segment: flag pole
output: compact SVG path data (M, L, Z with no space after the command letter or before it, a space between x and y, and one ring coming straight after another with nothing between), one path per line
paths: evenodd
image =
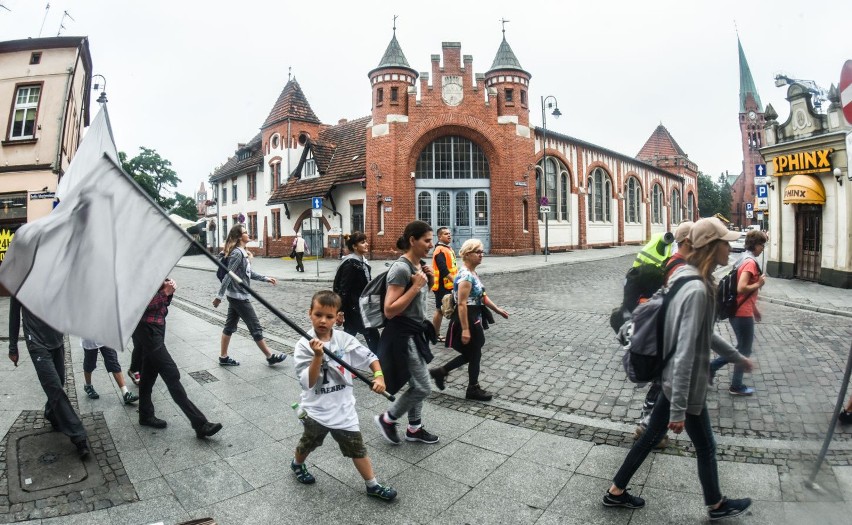
M127 173L123 169L115 160L105 153L103 157L113 164L131 184L167 221L170 225L178 230L191 244L196 246L205 256L217 266L223 268L235 282L242 286L244 290L297 333L308 340L312 339L307 332L256 292L244 284L243 280L233 273L202 245L184 230L171 220L161 206ZM373 380L324 347L324 354L372 388ZM387 392L382 392L382 395L391 401L395 401L395 396Z

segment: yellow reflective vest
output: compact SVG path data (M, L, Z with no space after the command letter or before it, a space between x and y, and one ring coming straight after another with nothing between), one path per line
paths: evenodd
M433 272L435 277L432 286L432 291L438 291L440 285L439 281L440 271L436 262L436 258L439 253L444 253L446 264L450 274L443 278L443 288L447 290L452 290L455 277L458 271L455 254L451 248L444 244L437 244L434 249L432 263Z
M650 240L643 247L637 255L633 265L635 267L646 265L652 265L660 267L664 266L666 260L671 257L673 250L673 244L666 244L663 239L665 233L660 233L652 236Z

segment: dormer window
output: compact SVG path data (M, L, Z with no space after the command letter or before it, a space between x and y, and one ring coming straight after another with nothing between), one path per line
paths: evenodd
M243 150L238 153L238 160L242 161L248 159L251 155L249 150Z
M318 177L318 172L316 166L315 160L312 158L310 158L305 161L303 168L302 175L302 179L306 179Z

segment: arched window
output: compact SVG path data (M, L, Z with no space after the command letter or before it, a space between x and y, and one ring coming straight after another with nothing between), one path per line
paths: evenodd
M652 223L657 224L663 224L663 192L662 187L658 184L654 184L653 186L651 198L652 218Z
M681 198L679 190L675 188L672 191L670 206L671 212L671 221L672 225L676 225L683 221L682 212L682 205Z
M431 193L423 191L418 194L417 210L418 209L417 219L432 225L431 216L431 212L432 208L431 203Z
M625 199L626 215L626 222L631 223L639 223L641 220L640 210L641 198L641 188L638 180L634 177L629 177L627 181L627 186Z
M488 162L483 151L473 142L465 138L457 136L445 136L433 141L422 150L416 164L416 178L421 179L490 179L490 171Z
M687 195L687 220L691 221L695 221L695 209L694 194L690 191Z
M611 204L612 186L609 176L600 168L596 168L589 177L587 181L588 185L588 217L590 222L611 222Z
M570 194L569 189L569 173L563 172L560 177L560 199L559 204L560 216L560 220L569 222L570 218L568 207L569 197Z
M541 175L541 171L537 170L536 192L537 200L540 205L549 205L551 210L548 215L548 220L556 220L558 209L557 182L557 164L554 158L548 156L544 178ZM542 183L544 183L544 191L542 191ZM541 163L538 167L541 168Z

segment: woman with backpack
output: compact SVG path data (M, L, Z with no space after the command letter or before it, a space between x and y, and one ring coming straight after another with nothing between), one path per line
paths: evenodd
M755 322L761 322L761 314L757 307L758 291L766 284L766 277L760 269L757 259L763 252L767 238L766 234L758 230L751 230L746 234L745 243L745 253L737 268L737 306L734 315L730 317L729 321L735 334L739 353L747 357L751 357L753 345ZM750 396L754 394L754 388L743 385L744 369L740 366L735 366L731 379L729 393L735 396ZM711 362L710 369L710 380L711 384L717 371L727 365L728 361L722 355Z
M736 239L739 234L727 230L719 219L705 218L696 222L688 235L694 251L687 257L688 264L679 269L671 276L670 286L682 279L688 279L668 301L664 322L662 355L668 358L661 375L663 389L651 414L646 431L634 444L615 476L612 485L603 498L604 506L637 509L644 507L646 501L626 491L628 483L655 445L669 429L678 434L686 430L695 448L698 465L698 474L710 520L732 517L744 512L751 504L750 498L728 499L721 494L717 469L716 446L706 403L711 347L731 361L736 362L751 370L752 362L729 345L714 332L716 308L716 284L712 275L717 266L727 264L730 251L728 241Z
M446 346L454 349L461 354L444 365L430 370L430 374L439 390L444 390L446 378L449 372L467 364L469 380L465 399L488 401L492 400L492 394L482 389L479 384L480 363L485 339L484 331L487 327L490 315L485 310L490 309L507 320L509 314L495 304L485 293L485 289L476 271L485 254L483 243L477 239L467 239L458 251L463 263L455 279L452 292L456 307L449 324L445 341Z
M429 343L437 340L431 320L427 315L427 302L433 277L432 269L423 262L432 248L433 234L431 226L425 222L416 220L408 224L397 242L397 248L405 253L391 265L386 274L387 289L384 302L385 327L380 338L379 353L388 393L395 394L407 383L409 387L384 413L374 417L374 421L384 440L393 445L399 445L401 441L397 433L397 420L407 413L408 425L405 434L405 440L432 444L438 442L438 437L428 432L422 424L421 415L424 401L431 392L431 381L427 365L433 359Z
M275 285L278 280L252 272L251 265L252 254L245 248L250 238L244 224L237 224L230 229L224 248L224 254L227 260L228 272L223 278L217 296L213 301L213 306L217 308L223 297L227 296L228 308L226 320L221 340L219 362L220 366L238 366L239 362L228 355L228 348L232 334L236 331L239 319L243 320L258 347L265 354L268 365L274 365L285 360L286 355L282 353L273 354L265 342L259 320L249 300L250 295L242 288L250 286L251 280L265 281ZM231 278L230 272L234 272L243 282L242 286Z
M365 328L360 312L359 299L362 292L371 279L371 268L366 258L369 249L369 245L365 233L356 230L346 238L346 244L349 254L343 260L338 268L333 285L333 291L342 297L342 311L344 315L343 328L345 332L351 335L362 334L371 352L378 353L379 333L376 328Z

